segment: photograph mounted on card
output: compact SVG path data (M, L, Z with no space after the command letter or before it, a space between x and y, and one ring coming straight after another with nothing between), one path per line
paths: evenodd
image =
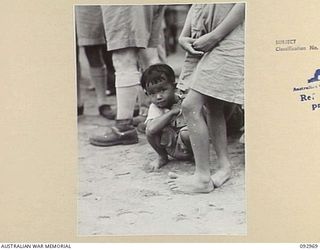
M77 67L78 141L79 148L78 163L79 183L77 212L78 218L78 234L82 236L95 235L246 235L244 108L245 3L211 3L209 4L123 5L75 5L76 63Z

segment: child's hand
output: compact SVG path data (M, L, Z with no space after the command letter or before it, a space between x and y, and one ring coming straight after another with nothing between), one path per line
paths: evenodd
M193 43L197 40L189 37L181 37L179 38L179 42L181 46L181 47L189 53L193 55L198 55L200 56L204 54L204 52L195 50L193 47Z
M219 40L212 36L211 32L200 37L193 42L192 47L196 50L204 52L208 52L212 50L219 42Z
M176 107L175 107L170 110L170 111L172 115L177 116L181 113L181 109Z

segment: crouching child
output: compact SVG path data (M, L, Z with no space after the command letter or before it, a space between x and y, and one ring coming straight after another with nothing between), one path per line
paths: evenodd
M182 98L176 94L176 90L175 75L173 69L169 66L165 64L155 64L146 69L141 78L141 84L146 93L151 98L151 103L146 121L146 134L148 142L157 153L158 157L155 161L151 163L151 167L156 170L167 164L169 160L168 156L178 160L191 160L193 157L189 134L185 121L181 112L181 106Z

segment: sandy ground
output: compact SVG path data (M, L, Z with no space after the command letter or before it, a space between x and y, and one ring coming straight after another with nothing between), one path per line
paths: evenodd
M78 212L78 235L177 235L186 234L241 235L246 234L245 170L244 165L244 145L238 142L238 137L229 139L229 149L234 166L232 178L221 187L208 194L189 195L173 193L169 188L166 182L168 179L167 175L170 170L179 174L188 175L194 172L194 163L186 162L172 161L158 172L152 172L149 166L150 162L156 158L156 154L148 144L144 134L139 134L139 143L134 145L107 147L95 147L89 144L90 135L105 133L107 125L111 125L115 123L99 116L94 91L88 91L82 86L85 103L84 115L78 118L79 167ZM212 173L216 170L216 157L212 151ZM115 103L115 97L110 97L110 103Z

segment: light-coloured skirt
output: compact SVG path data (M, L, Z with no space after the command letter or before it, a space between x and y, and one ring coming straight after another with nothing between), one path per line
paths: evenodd
M241 24L211 51L206 53L201 57L194 56L187 54L185 60L184 64L178 83L178 88L185 90L189 88L197 91L204 95L229 102L244 105L244 39L243 24Z

